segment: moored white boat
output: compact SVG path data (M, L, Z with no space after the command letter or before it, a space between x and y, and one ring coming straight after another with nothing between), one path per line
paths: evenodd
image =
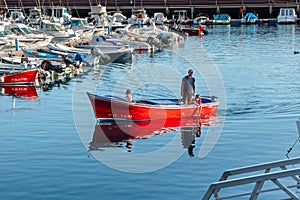
M108 48L110 49L101 48L101 46L98 47L84 48L69 47L61 44L56 44L50 43L47 47L53 50L75 54L76 53L80 53L84 55L88 61L87 61L90 65L95 64L107 64L113 62L119 61L124 62L128 61L131 62L133 58L133 55L134 49L130 48L122 47Z
M132 8L132 13L130 18L128 18L128 24L137 25L144 25L149 23L150 21L150 19L145 9L143 8L138 9L134 8L133 10Z
M278 24L295 24L297 19L297 16L294 8L281 8L278 16L277 19Z

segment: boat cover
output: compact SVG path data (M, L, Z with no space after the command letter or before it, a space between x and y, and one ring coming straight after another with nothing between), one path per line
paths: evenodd
M257 19L258 17L252 13L248 13L242 18L247 19Z

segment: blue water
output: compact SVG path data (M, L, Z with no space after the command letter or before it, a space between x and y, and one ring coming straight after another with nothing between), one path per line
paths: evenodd
M300 27L296 25L283 25L281 26L244 26L240 27L218 26L208 29L209 34L203 38L191 37L177 47L159 52L152 56L145 54L136 54L133 64L122 65L114 64L102 67L98 72L89 73L80 79L76 79L47 91L37 88L39 98L35 100L0 95L0 118L1 122L0 147L0 199L115 199L200 199L211 183L217 181L224 170L271 161L285 159L287 151L294 143L298 136L295 122L299 117L300 93L300 54L293 53L300 50ZM182 146L180 131L178 127L164 134L151 136L146 139L134 140L131 152L120 142L120 148L101 148L96 151L88 151L93 135L96 122L93 116L92 109L86 95L87 91L103 94L115 94L124 98L126 89L132 89L134 98L178 97L181 77L185 75L188 68L194 68L197 86L195 91L204 95L209 94L218 96L221 103L217 115L218 121L202 128L202 136L195 139L194 157L189 156L187 149ZM297 142L289 157L299 156L299 144ZM270 194L267 199L278 199L278 196Z

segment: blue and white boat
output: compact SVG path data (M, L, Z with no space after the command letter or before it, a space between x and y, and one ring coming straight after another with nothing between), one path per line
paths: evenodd
M212 24L217 25L229 25L231 21L231 17L227 14L218 14L214 16L212 22Z
M244 17L241 19L241 23L244 24L256 24L258 21L258 16L251 12L247 13L246 13Z
M34 57L38 58L53 59L57 59L61 60L61 57L58 55L53 53L47 52L42 52L37 50L27 49L22 49L23 52L25 57Z

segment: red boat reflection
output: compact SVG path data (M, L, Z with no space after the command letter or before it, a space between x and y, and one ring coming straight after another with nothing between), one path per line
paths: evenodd
M4 86L0 86L0 91L2 95L13 96L21 97L36 98L38 97L37 91L35 86L23 85L6 85Z
M217 116L210 116L210 118L202 119L192 117L190 118L176 119L156 120L137 122L133 122L115 121L111 123L104 123L96 124L92 140L89 147L90 151L97 150L104 148L111 147L126 147L129 151L132 147L132 140L146 139L151 136L156 135L160 135L168 133L177 131L181 131L182 142L183 148L188 148L190 156L193 156L192 151L195 141L195 137L200 137L201 133L201 126L209 126L213 122L217 121Z

